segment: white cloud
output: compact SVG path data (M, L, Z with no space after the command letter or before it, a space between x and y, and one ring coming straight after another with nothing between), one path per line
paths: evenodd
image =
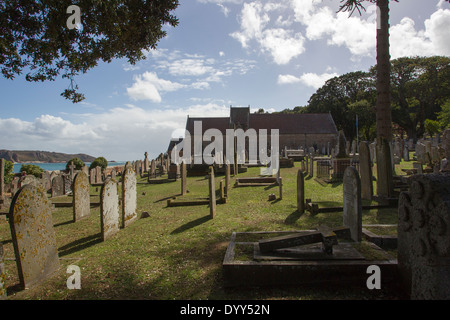
M277 83L280 84L290 84L297 83L301 81L301 79L295 76L287 74L288 75L280 75L279 74Z
M298 77L289 74L285 75L279 75L277 83L281 85L288 84L302 83L305 85L317 89L323 86L326 81L339 75L336 73L330 73L326 72L321 74L309 73L305 73Z
M2 148L13 150L38 150L71 153L84 153L94 156L104 156L109 160L130 160L143 159L144 151L148 152L150 157L154 158L160 153L166 151L173 132L184 132L187 116L196 117L213 116L228 116L230 107L213 103L196 104L183 108L164 108L148 110L131 105L116 107L104 112L96 114L92 113L72 115L72 117L79 119L80 123L50 115L42 115L31 121L27 121L14 118L6 119L0 119L0 134L3 138Z
M339 75L335 73L325 73L321 74L309 73L305 73L300 77L300 81L306 85L311 87L315 89L317 89L323 86L327 80L328 80Z
M185 85L167 80L162 79L158 78L157 74L152 72L146 72L140 75L134 77L135 83L129 88L127 88L127 92L130 97L134 100L149 100L155 102L161 102L162 100L160 92L166 92L175 91L185 87Z

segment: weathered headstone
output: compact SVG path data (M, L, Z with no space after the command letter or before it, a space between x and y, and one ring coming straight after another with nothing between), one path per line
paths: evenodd
M75 176L73 184L73 215L74 223L82 219L87 218L90 214L90 196L89 189L90 187L87 175L82 171Z
M64 194L70 194L68 193L72 192L72 183L73 181L70 175L68 174L63 174L62 177L63 177L64 185Z
M314 176L314 158L312 157L311 156L310 161L309 176L312 177Z
M137 191L136 187L137 179L136 174L132 166L128 166L124 172L122 178L122 227L125 228L135 220L136 220L137 216L136 207L137 209Z
M102 174L102 167L100 166L98 166L95 168L96 172L96 184L100 184L103 183Z
M42 186L25 185L18 191L13 199L10 209L10 226L20 283L23 288L29 288L34 285L47 278L59 269L59 263L55 233L53 228L51 203L48 199Z
M225 192L228 197L228 192L230 184L231 178L231 171L230 164L228 163L226 163L225 168Z
M361 182L359 177L358 172L354 167L347 167L344 173L343 182L343 225L350 229L351 237L353 240L358 242L361 241L362 235L362 215L361 192Z
M187 192L187 172L186 163L183 161L181 164L181 195L185 195Z
M94 168L89 170L90 174L89 173L90 184L93 185L96 183L96 169Z
M450 175L446 174L413 175L409 181L409 191L400 193L398 211L398 265L400 277L411 299L430 300L450 300L450 186Z
M101 236L103 241L104 241L116 234L119 230L120 226L119 206L118 199L118 188L116 180L108 178L102 186L100 196L100 207L101 213L100 217L101 221Z
M144 163L144 172L148 172L149 168L149 163L148 154L146 151L144 155L145 156Z
M64 195L64 181L62 176L61 175L57 175L59 176L54 177L52 181L52 197L56 197Z
M407 144L405 144L403 150L403 161L410 161L409 152L409 148Z
M372 167L370 159L370 152L368 143L363 141L359 145L359 160L360 168L361 190L361 198L367 200L372 200L373 194L373 182Z
M302 170L298 170L297 175L297 211L300 213L304 213L305 209L305 195L304 176Z
M211 166L209 170L209 198L210 212L210 216L211 218L215 218L216 214L216 196L215 191L216 193L215 186L215 181L214 168Z

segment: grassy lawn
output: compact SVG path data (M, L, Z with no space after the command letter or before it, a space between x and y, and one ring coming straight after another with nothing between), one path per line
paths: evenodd
M232 232L293 230L312 229L319 225L342 226L342 212L322 213L312 216L307 212L301 215L296 212L296 174L300 163L296 163L296 167L280 169L283 180L283 200L268 201L269 194L273 193L278 196L278 187L231 187L227 204L218 204L216 219L210 219L208 205L181 207L167 207L167 200L175 196L180 200L203 198L208 197L208 180L204 177L189 177L187 182L189 193L183 197L179 196L181 189L181 181L159 184L146 184L146 178L138 179L137 211L139 216L146 210L150 217L137 220L105 243L100 241L100 207L92 207L90 217L76 223L72 222L73 208L54 208L53 217L61 266L55 275L41 284L28 290L20 290L8 222L0 221L0 241L4 243L6 278L9 299L153 299L158 300L183 299L382 299L399 297L394 289L372 290L365 288L335 288L308 286L257 288L223 288L222 263ZM322 206L342 206L342 182L323 186L311 178L306 178L306 197ZM397 224L396 209L363 210L363 224ZM68 276L66 270L68 265L78 265L81 270L81 290L67 290L66 283ZM99 202L99 188L91 187L91 202ZM240 176L257 176L260 168L251 168ZM64 196L53 200L59 202L72 202L72 197ZM224 177L219 175L216 179L216 190ZM404 163L397 167L412 167L412 162Z

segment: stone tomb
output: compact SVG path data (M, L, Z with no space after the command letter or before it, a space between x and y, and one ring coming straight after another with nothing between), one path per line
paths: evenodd
M136 187L137 179L136 174L132 166L127 166L123 174L122 179L122 227L125 228L134 221L137 217L136 209L137 205L137 191Z
M81 171L75 176L73 184L73 217L74 223L82 219L87 218L90 214L90 196L89 189L90 187L88 177L85 172Z
M26 289L44 280L59 269L59 262L55 234L53 227L51 202L48 199L42 186L38 187L31 185L26 185L19 190L14 197L10 209L10 226L18 272L21 286Z
M365 286L368 277L367 268L371 265L380 266L382 286L394 279L397 273L397 262L382 249L370 242L358 243L349 240L348 228L337 228L331 230L339 240L337 245L334 241L335 236L330 233L328 239L332 241L332 253L327 253L324 249L324 231L316 230L241 232L233 232L222 264L225 287L246 286L325 284L342 285L357 284ZM287 247L281 247L262 253L259 245L264 241L276 240L283 238ZM296 242L303 245L295 246Z
M118 187L116 179L107 178L102 186L100 196L100 208L101 212L100 216L101 222L101 237L103 241L104 241L116 234L120 229L119 203L118 196Z

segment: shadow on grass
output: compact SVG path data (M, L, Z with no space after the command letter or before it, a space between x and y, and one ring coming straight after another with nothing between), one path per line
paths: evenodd
M74 223L73 217L72 219L64 222L59 222L61 223L54 224L54 227L58 227L64 225L66 225Z
M285 219L284 223L290 225L295 224L295 223L304 213L305 212L301 213L296 210L295 210Z
M101 233L96 233L98 234L91 235L74 241L59 248L58 249L58 253L59 257L65 256L78 251L89 247L102 242L101 235Z
M154 201L154 203L156 203L164 201L171 199L173 199L175 197L182 196L181 192L180 194L178 194L170 196Z
M212 218L208 215L189 222L179 227L171 232L172 235L180 233L192 228L193 228L210 220Z

